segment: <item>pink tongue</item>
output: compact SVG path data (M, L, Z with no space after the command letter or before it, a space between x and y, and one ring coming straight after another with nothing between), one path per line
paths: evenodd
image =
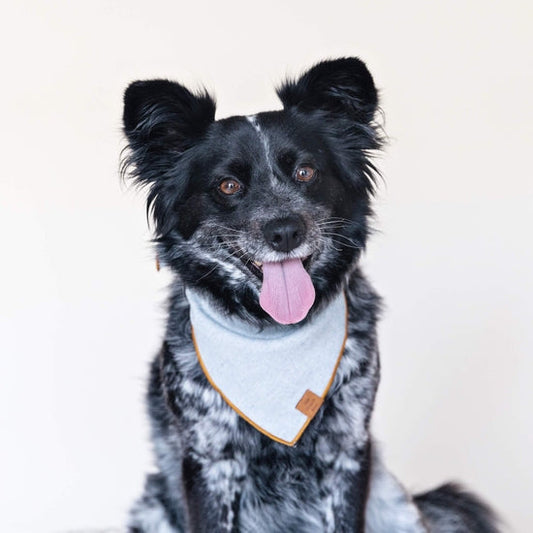
M291 259L281 262L263 263L263 283L260 294L260 305L271 317L281 324L291 324L296 323L304 319L313 304L315 297L315 291L310 277L304 268L300 259Z

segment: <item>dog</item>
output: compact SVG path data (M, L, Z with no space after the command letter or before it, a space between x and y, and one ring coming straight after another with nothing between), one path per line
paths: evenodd
M144 492L130 512L128 527L131 533L181 532L300 533L352 532L383 533L452 532L497 533L498 521L489 506L456 484L448 484L424 494L411 496L383 465L369 429L379 377L377 330L381 301L358 266L371 229L372 201L379 173L370 159L383 143L377 120L378 92L366 65L356 57L321 61L296 79L286 80L277 91L283 110L215 120L215 101L206 91L192 92L181 84L163 79L133 82L125 91L123 121L128 144L121 172L148 190L147 207L154 224L154 239L158 260L175 274L168 305L168 322L162 347L152 363L147 400L158 472L148 475Z

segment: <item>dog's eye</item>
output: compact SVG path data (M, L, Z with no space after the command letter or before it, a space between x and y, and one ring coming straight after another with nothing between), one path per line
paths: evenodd
M295 176L295 180L302 182L308 182L312 180L315 176L317 172L313 167L307 166L301 166L296 169Z
M219 191L226 195L232 195L240 191L242 187L238 181L234 179L228 178L220 182L218 186Z

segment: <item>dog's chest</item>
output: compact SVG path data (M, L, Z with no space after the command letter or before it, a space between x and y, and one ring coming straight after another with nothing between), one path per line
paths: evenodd
M343 513L351 483L364 464L368 440L368 425L378 380L378 357L371 329L368 335L361 335L362 323L352 305L349 314L348 338L332 385L322 406L295 447L285 446L264 436L236 413L210 384L201 368L192 341L187 305L182 305L170 328L173 334L167 337L168 352L163 361L163 391L168 401L172 401L182 445L181 455L191 454L199 464L208 493L226 502L229 520L238 515L240 531L261 532L291 531L314 532L335 531L335 524ZM237 515L232 511L238 505Z
M252 450L256 448L262 449L267 443L295 456L301 448L313 447L313 455L327 463L331 461L336 449L352 449L365 444L367 439L367 424L372 408L378 377L377 354L371 351L356 337L349 335L332 384L322 406L296 446L286 446L272 441L261 434L251 425L238 415L208 381L200 365L190 338L171 354L180 381L172 383L181 416L181 427L187 434L192 448L202 455L216 457L221 449Z
M270 440L242 419L200 375L196 372L182 382L183 428L183 439L199 461L210 493L228 499L228 508L238 497L240 531L257 533L281 531L332 532L345 503L352 479L362 469L368 437L367 425L373 401L376 381L376 363L372 358L369 363L356 339L349 338L328 397L296 446L289 447ZM195 366L190 359L195 355L193 350L188 350L188 354L181 352L181 356L187 358L191 369ZM365 361L365 373L361 373L361 361ZM306 510L305 517L301 515L302 504Z
M242 533L273 533L290 531L296 533L321 533L338 531L339 517L348 514L345 510L347 498L354 479L364 467L366 456L366 429L349 432L353 427L350 422L358 419L358 415L348 418L324 416L295 447L290 448L270 440L259 433L236 415L232 410L223 405L213 418L224 419L229 429L234 423L233 429L212 432L202 424L191 429L191 435L209 493L227 502L228 509L238 504L238 530ZM230 423L226 417L234 418Z

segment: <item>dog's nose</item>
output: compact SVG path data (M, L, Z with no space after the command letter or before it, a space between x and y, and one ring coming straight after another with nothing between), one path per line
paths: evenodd
M290 217L280 218L269 221L263 227L263 233L267 242L274 250L284 252L289 252L299 246L303 241L305 234L305 227L302 219L298 216L292 216Z

